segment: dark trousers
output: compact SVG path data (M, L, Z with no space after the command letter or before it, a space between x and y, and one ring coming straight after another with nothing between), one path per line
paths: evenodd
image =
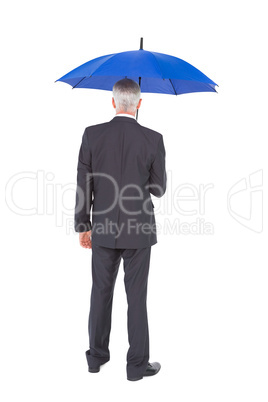
M121 259L123 257L124 281L128 306L128 315L127 319L129 348L127 354L127 377L134 378L143 374L147 367L149 359L149 337L146 300L147 298L147 286L151 251L151 247L135 249L113 249L97 245L92 242L92 285L90 309L88 325L89 337L89 350L86 351L86 356L89 367L96 367L110 360L109 343L111 324L111 318L114 287Z

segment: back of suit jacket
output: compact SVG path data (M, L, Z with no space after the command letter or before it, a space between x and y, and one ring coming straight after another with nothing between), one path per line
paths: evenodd
M109 122L92 126L86 128L83 136L78 159L75 216L75 232L82 232L92 230L92 243L111 248L143 248L157 244L156 222L150 193L160 198L166 191L165 149L162 134L142 126L133 118L122 116L116 116ZM91 205L92 207L92 224L90 217Z

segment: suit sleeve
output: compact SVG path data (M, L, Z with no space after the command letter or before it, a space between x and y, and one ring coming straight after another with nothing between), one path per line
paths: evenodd
M78 159L77 174L77 180L76 195L75 204L74 223L74 227L76 232L84 232L92 230L92 227L90 217L90 212L92 204L93 186L93 180L91 160L91 153L88 141L86 130L85 131L82 138L82 143L80 147Z
M155 157L151 165L149 183L149 189L150 193L151 193L157 197L163 196L166 190L166 184L167 180L165 164L165 158L166 154L162 134L159 140Z

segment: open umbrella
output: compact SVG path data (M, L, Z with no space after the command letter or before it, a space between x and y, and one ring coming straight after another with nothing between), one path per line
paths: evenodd
M215 87L219 86L199 70L190 64L176 57L160 53L143 50L143 38L141 38L140 45L140 49L135 51L128 51L102 56L89 61L71 71L56 81L61 81L70 85L74 88L88 88L106 90L111 91L116 81L125 78L129 78L139 83L142 93L159 93L176 95L195 92L217 92Z

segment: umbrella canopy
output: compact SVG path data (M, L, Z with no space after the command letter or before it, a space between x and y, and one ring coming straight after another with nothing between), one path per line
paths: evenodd
M218 85L199 70L190 64L176 57L160 53L143 50L143 42L141 37L141 45L139 50L122 52L99 57L87 62L76 68L57 80L69 84L74 88L90 88L111 91L115 83L119 80L125 78L131 79L139 83L142 93L159 93L176 95L195 92L216 92L215 87Z

